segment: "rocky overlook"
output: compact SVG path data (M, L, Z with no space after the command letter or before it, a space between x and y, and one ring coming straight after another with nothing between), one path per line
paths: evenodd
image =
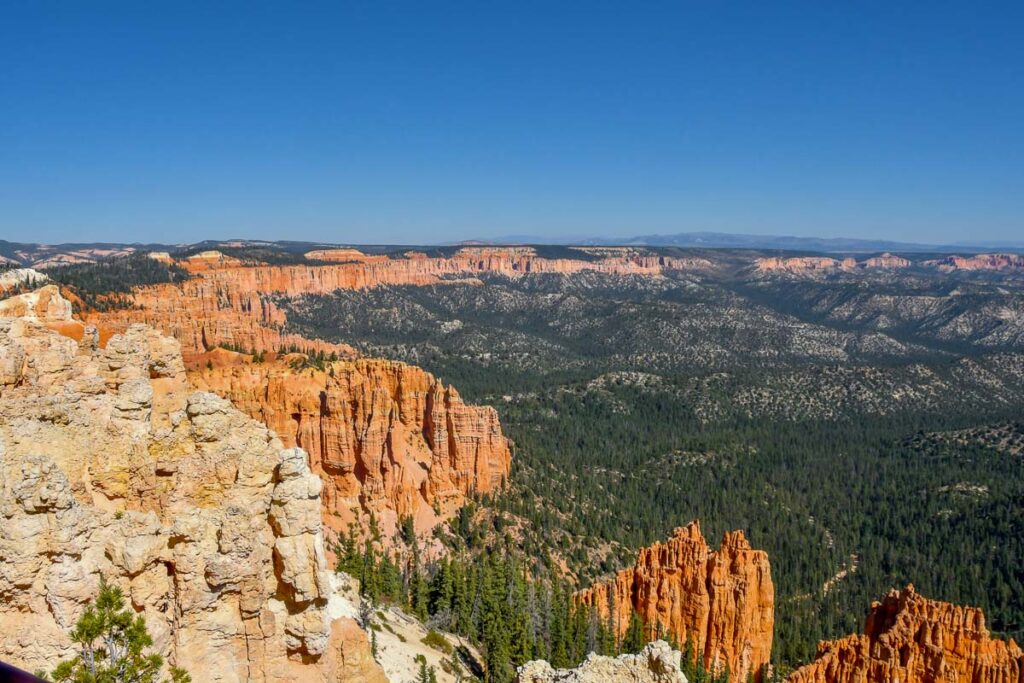
M904 683L960 682L981 683L1018 683L1024 680L1024 653L1013 640L1005 641L990 638L981 610L927 599L915 592L912 585L901 591L891 591L883 600L872 605L862 634L849 636L840 640L820 643L816 660L787 677L788 683L886 683L893 681Z
M594 608L601 618L612 621L621 636L627 629L634 613L639 615L651 634L667 633L683 644L689 642L708 670L719 671L727 667L734 680L746 681L749 676L762 680L771 655L774 619L774 591L767 554L752 548L740 531L726 533L718 550L711 550L700 531L698 521L676 529L673 537L665 543L657 543L640 551L634 567L620 571L613 580L576 593L575 602Z
M334 577L327 568L319 510L321 485L300 448L286 449L269 430L236 410L224 398L189 389L178 343L145 325L133 325L102 344L95 328L82 326L80 338L60 334L71 322L69 305L47 289L26 300L0 305L0 590L0 658L29 670L46 669L72 652L69 630L97 591L100 577L122 588L132 607L145 617L157 651L201 681L255 681L384 680L369 654L369 642L350 619L336 617Z
M508 480L511 451L493 408L466 405L454 387L446 386L424 370L403 363L371 359L331 362L323 368L294 368L284 361L257 363L243 362L217 367L200 366L190 375L194 383L232 401L239 409L273 429L287 446L298 445L311 454L312 468L326 484L322 495L324 524L340 532L353 522L365 526L371 513L388 536L394 530L400 517L411 516L418 532L427 532L462 506L470 494L495 492Z

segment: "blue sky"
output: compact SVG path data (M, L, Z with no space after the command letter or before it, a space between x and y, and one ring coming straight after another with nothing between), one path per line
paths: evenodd
M619 236L701 230L934 241L1022 239L1024 220L1024 2L967 2L478 2L191 3L187 2L7 2L0 30L0 238L16 241L183 241L235 237L363 242L419 243L514 234Z

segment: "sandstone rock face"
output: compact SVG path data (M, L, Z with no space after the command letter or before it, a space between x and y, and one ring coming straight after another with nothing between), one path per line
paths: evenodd
M873 604L862 634L849 636L840 640L820 643L816 660L787 677L788 683L950 683L959 682L982 683L1021 683L1024 679L1024 654L1016 642L990 639L981 610L927 599L917 594L911 585L904 590L890 592L882 602Z
M838 260L833 258L817 256L813 257L793 257L787 258L773 257L756 259L756 268L761 271L778 271L796 274L800 274L819 271L850 270L855 269L857 265L855 261L851 259Z
M338 661L361 661L359 669L373 670L360 651L369 649L366 639L345 635L328 614L333 578L327 570L319 511L321 482L310 470L303 450L284 450L273 434L214 394L189 390L178 343L143 325L133 325L102 347L92 338L78 342L47 327L71 311L49 292L41 293L26 315L0 319L0 658L28 670L47 669L72 652L68 632L97 591L100 575L123 589L131 606L145 617L156 647L171 664L186 667L196 681L338 681ZM22 305L7 303L0 310L24 312Z
M338 263L290 265L249 265L216 251L203 252L177 262L196 276L178 285L158 285L137 289L132 298L136 308L89 315L89 319L124 329L132 322L146 322L180 340L186 359L224 343L259 351L273 351L289 345L349 357L356 355L350 347L307 339L285 332L285 315L265 295L295 296L330 292L341 289L363 289L386 285L431 285L445 282L449 278L495 272L514 277L531 273L571 273L589 269L612 274L656 275L667 269L706 268L712 264L702 258L679 258L628 252L595 260L577 259L549 259L538 256L533 248L464 248L449 257L427 257L419 253L398 258L365 255L353 249L310 251L309 257Z
M898 269L906 268L912 265L908 259L890 254L891 253L885 253L879 256L869 258L862 262L862 265L867 268Z
M48 285L39 289L5 299L0 302L0 317L15 318L28 318L33 320L56 321L71 320L71 304L61 296L57 287L53 285Z
M470 493L489 493L501 487L509 475L511 452L493 408L466 405L453 387L446 387L426 371L403 363L380 360L364 359L331 363L323 370L312 369L294 370L285 362L240 364L209 369L202 366L191 374L194 384L231 400L239 409L273 429L287 446L299 445L311 454L312 468L325 482L322 498L324 523L341 532L351 523L366 523L369 514L374 514L383 531L389 535L401 516L413 516L418 531L426 531L461 507Z
M992 253L990 254L979 254L969 257L954 255L945 258L925 262L925 265L931 266L947 272L957 271L984 270L1010 271L1019 270L1024 270L1024 254Z
M15 287L29 283L36 283L36 287L50 279L46 274L30 268L15 268L10 270L0 271L0 294Z
M543 660L531 661L518 668L518 683L688 683L681 669L681 652L672 649L665 641L659 640L648 644L640 653L633 655L622 655L615 658L592 654L575 669L553 669L549 663Z
M871 269L884 269L891 270L907 268L913 264L910 260L887 253L868 258L859 262L850 257L839 259L821 256L795 257L784 258L780 257L759 258L755 262L756 269L761 272L772 273L783 273L793 275L811 275L835 272L851 272L866 268Z
M614 580L577 593L575 600L592 608L604 619L612 618L620 636L624 634L635 611L654 634L660 630L673 635L682 644L690 642L709 670L719 671L726 666L734 680L745 681L751 675L761 681L770 659L774 620L774 590L767 553L752 549L740 530L725 534L720 549L712 552L702 535L696 521L677 529L670 540L641 550L633 568L620 571Z
M342 357L355 357L355 351L347 345L306 338L285 331L286 316L278 307L255 292L218 284L200 276L179 285L165 284L139 288L131 295L136 308L83 313L84 320L115 330L125 330L132 324L142 322L176 338L181 343L184 360L191 361L205 352L222 345L233 346L255 351L271 351L292 346L305 350L337 354Z

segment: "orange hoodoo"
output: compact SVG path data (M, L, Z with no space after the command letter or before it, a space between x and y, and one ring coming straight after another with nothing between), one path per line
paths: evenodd
M667 543L657 543L640 551L634 567L619 572L614 580L596 585L575 595L575 600L596 610L600 618L613 621L620 637L624 634L634 613L638 614L653 634L659 631L670 634L680 643L690 642L709 670L720 671L727 667L733 680L746 681L750 675L760 682L769 663L773 636L774 614L774 590L767 553L752 548L741 531L727 532L718 551L711 550L700 531L699 523L695 521L684 527L678 527Z
M788 677L788 683L968 683L1024 683L1024 654L1016 642L990 639L981 610L927 599L917 594L912 585L901 591L892 591L880 602L873 603L862 634L819 643L817 658Z

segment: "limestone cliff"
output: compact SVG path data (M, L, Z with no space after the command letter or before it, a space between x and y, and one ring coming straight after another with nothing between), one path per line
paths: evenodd
M788 683L888 683L896 680L902 683L1021 683L1024 679L1024 653L1013 640L1005 641L990 638L982 612L975 608L957 606L924 598L910 586L901 591L892 591L880 602L873 603L862 634L849 636L840 640L819 643L816 661L799 669L787 678Z
M621 655L615 658L591 653L583 663L572 669L554 669L548 662L541 660L529 662L518 668L517 683L687 683L687 679L681 670L681 652L672 649L666 641L656 641L648 644L640 653Z
M461 507L469 494L495 492L508 477L511 457L509 443L502 434L497 414L492 408L466 405L454 387L447 387L421 368L384 360L362 359L330 363L323 369L292 369L287 362L245 363L209 368L201 366L190 375L194 384L231 400L238 408L272 428L287 446L299 445L311 454L312 468L323 479L323 518L326 525L342 532L351 522L364 522L372 512L387 535L395 529L399 516L413 516L418 531L426 531Z
M133 609L144 615L157 649L172 664L187 668L197 681L334 681L349 670L366 680L382 683L383 675L368 656L368 640L332 615L333 575L327 570L320 518L320 480L311 472L302 449L284 450L272 433L213 394L189 390L178 343L143 325L135 325L101 345L94 329L83 328L80 340L61 334L71 309L50 290L30 300L0 306L0 484L0 658L28 670L50 667L73 652L68 634L87 603L96 596L100 575L123 589Z
M613 620L621 636L628 627L632 614L637 613L653 634L659 631L672 635L682 644L690 642L709 670L719 671L726 666L734 680L746 681L749 675L760 681L770 659L774 620L774 592L767 555L763 551L753 550L740 531L725 533L719 550L711 551L696 521L677 529L667 543L657 543L640 551L634 567L619 572L614 580L600 584L576 594L576 602L594 608L602 618Z

